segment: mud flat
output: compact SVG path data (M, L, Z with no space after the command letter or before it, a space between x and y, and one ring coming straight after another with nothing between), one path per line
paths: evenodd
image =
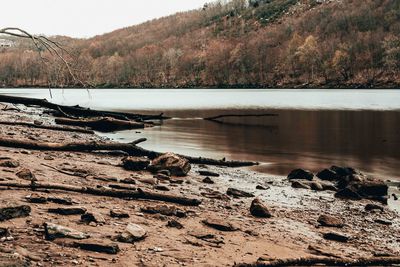
M333 190L323 190L309 184L308 179L300 179L296 185L286 177L276 177L249 171L245 169L191 164L191 169L186 176L176 176L166 171L132 170L132 165L123 164L124 153L53 151L0 147L0 263L22 266L74 266L229 266L244 264L255 266L267 266L279 260L312 259L308 265L316 264L320 260L334 259L338 262L361 259L380 260L382 264L389 264L400 259L400 217L398 213L379 201L363 198L356 200L337 198ZM2 124L0 130L0 138L56 143L85 142L108 143L113 142L95 134L30 127L22 123L13 125ZM53 125L55 118L42 108L0 103L0 120ZM114 197L122 192L149 192L158 196L177 196L181 198L200 200L189 205L182 205L161 197L157 200L131 197ZM134 165L146 164L147 158L134 158ZM117 192L112 195L90 194L90 192ZM366 266L369 261L359 261ZM294 263L287 261L280 266Z

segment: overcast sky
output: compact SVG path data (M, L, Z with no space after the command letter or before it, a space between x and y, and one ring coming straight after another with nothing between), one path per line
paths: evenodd
M212 1L208 0L5 0L1 2L0 17L0 28L7 27L20 27L31 32L36 34L57 35L65 35L73 37L89 37L140 23L155 18L164 16L178 12L202 7L204 3Z

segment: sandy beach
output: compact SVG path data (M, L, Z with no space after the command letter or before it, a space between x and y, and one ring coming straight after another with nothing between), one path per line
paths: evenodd
M96 152L92 153L45 151L0 147L0 156L3 163L0 169L0 181L27 184L27 176L33 175L38 183L55 183L69 186L103 188L138 188L162 194L178 195L202 200L199 206L187 206L160 201L107 197L60 190L1 187L1 208L29 206L29 212L16 218L4 219L0 224L2 235L0 241L0 262L6 264L41 266L229 266L242 263L268 262L277 259L288 259L311 257L350 259L398 256L400 252L400 214L389 207L378 202L365 199L354 201L335 198L333 192L294 188L287 178L258 173L249 170L192 164L190 173L185 178L156 174L147 171L129 171L122 167L123 155ZM95 134L89 134L1 125L0 137L45 142L65 143L70 142L111 142ZM54 117L45 113L42 108L19 105L0 104L0 121L39 122L54 124ZM85 237L80 240L74 239L67 235L49 239L48 227L55 225L72 229ZM259 218L251 214L250 207L255 197L259 198L273 217ZM125 232L128 225L138 226L136 240L128 243L119 238ZM340 226L327 227L318 222L321 215L327 215L341 220ZM198 171L206 171L220 175L205 180L206 176L200 175ZM325 236L333 232L346 239L331 240ZM377 205L378 209L368 210L367 204ZM238 188L239 193L226 193ZM250 196L239 196L242 191Z

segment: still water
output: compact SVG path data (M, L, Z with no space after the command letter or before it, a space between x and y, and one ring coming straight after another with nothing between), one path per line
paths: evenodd
M394 90L232 90L211 90L207 89L185 90L135 90L123 89L101 90L52 90L52 100L48 89L0 89L0 93L31 97L45 98L61 104L85 106L100 109L149 113L163 113L174 118L162 122L161 126L139 131L124 131L106 135L118 141L128 142L145 136L149 140L141 145L145 148L160 151L171 151L196 156L258 161L263 164L252 169L272 174L285 175L294 168L301 167L316 171L334 164L351 166L383 178L400 180L399 166L400 162L400 90ZM203 117L225 114L256 114L265 112L278 114L278 117L229 118L220 123L202 120Z

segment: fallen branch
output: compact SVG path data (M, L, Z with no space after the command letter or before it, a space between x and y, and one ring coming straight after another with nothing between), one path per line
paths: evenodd
M102 132L111 132L119 130L138 129L143 129L145 126L145 124L132 121L120 120L112 118L106 118L96 119L85 120L77 119L59 118L55 119L56 124L70 125L84 127L88 127L95 130Z
M213 121L221 123L220 119L224 118L233 117L265 117L280 116L277 114L265 113L267 114L232 114L220 115L211 117L207 117L203 119L206 120Z
M169 119L169 117L165 117L162 113L158 115L148 115L109 111L93 110L88 108L84 108L79 106L67 106L55 104L50 102L45 99L40 99L21 97L12 96L4 95L0 95L0 102L17 104L30 105L38 106L46 108L59 112L61 109L63 113L68 113L69 117L73 116L80 117L110 117L121 120L125 120L127 119L137 121L158 120Z
M317 265L322 264L329 266L390 266L394 264L400 264L400 257L381 257L369 258L351 259L345 258L341 259L335 258L325 258L311 257L309 258L288 259L269 261L271 262L260 262L249 264L235 264L234 267L260 267L301 266L313 266Z
M86 187L81 187L77 186L60 184L52 183L33 183L35 184L27 183L0 182L0 187L14 188L25 189L32 189L59 190L63 191L94 195L98 196L102 196L118 198L125 199L143 199L160 201L184 205L189 206L197 206L201 204L201 199L188 198L179 196L162 194L143 190L139 189L137 191L129 190L117 190L104 188Z
M90 134L94 134L94 132L95 131L86 129L74 127L69 127L53 125L42 125L26 122L14 122L0 121L0 125L7 125L14 126L18 125L19 126L23 126L32 128L36 128L50 130L58 131L73 132L83 133Z
M54 143L40 142L29 140L10 139L4 138L0 138L0 146L16 148L29 149L36 150L59 151L87 152L100 151L118 151L118 150L126 152L132 156L147 156L148 158L153 159L163 154L159 152L147 150L135 145L146 140L144 139L139 139L131 143L106 143L90 142L82 143L84 142L76 143ZM234 167L253 166L258 164L257 162L237 161L229 161L198 157L179 155L188 159L190 163L220 166Z

